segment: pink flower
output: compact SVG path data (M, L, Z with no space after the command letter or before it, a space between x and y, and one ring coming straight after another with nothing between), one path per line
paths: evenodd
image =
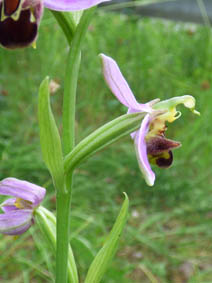
M11 235L18 235L23 233L28 230L33 223L34 223L34 219L33 215L34 209L39 206L45 196L46 190L41 187L26 181L20 180L13 178L6 178L0 182L0 195L8 195L13 197L3 202L0 206L4 213L0 215L0 233Z
M103 72L106 83L112 92L120 102L128 108L128 113L142 112L146 114L139 129L130 135L134 140L135 147L138 163L141 170L148 185L150 186L154 185L155 179L155 175L151 168L150 163L155 164L162 168L167 168L172 164L173 158L172 149L176 148L180 146L180 142L173 141L165 138L166 122L172 122L180 117L181 113L176 110L176 106L181 103L188 108L189 108L196 114L200 114L194 110L195 100L192 96L187 95L179 97L175 97L164 101L159 102L159 99L154 100L144 104L141 104L137 102L131 90L123 76L116 62L111 58L103 54L100 54L103 64Z
M62 11L70 11L83 10L89 8L107 0L42 0L0 0L0 43L3 47L12 49L17 48L27 47L35 42L37 37L39 24L42 17L43 11L43 6L53 10Z

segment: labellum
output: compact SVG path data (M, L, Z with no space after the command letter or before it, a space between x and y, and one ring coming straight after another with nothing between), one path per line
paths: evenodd
M11 49L26 47L33 44L35 41L37 36L39 23L41 18L43 9L43 5L41 0L0 0L0 43L3 47Z
M149 162L158 166L162 168L166 168L170 167L173 161L173 155L171 150L175 148L181 147L181 143L173 140L167 139L163 136L156 136L149 139L148 138L147 145L147 151Z
M21 1L19 0L15 0L11 1L11 0L9 1L5 1L3 2L4 6L4 10L3 12L6 17L9 17L13 15L18 9L21 3Z

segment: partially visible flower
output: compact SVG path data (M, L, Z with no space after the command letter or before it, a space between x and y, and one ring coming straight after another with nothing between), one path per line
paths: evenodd
M107 0L42 0L0 0L0 43L3 47L12 49L17 48L25 47L34 44L36 40L38 31L39 24L43 13L43 6L53 10L62 11L72 11L83 10L89 8Z
M109 1L111 0L44 0L44 6L52 10L61 11L73 11L84 10L90 8L103 2Z
M41 0L0 0L0 43L3 47L12 49L17 48L25 47L34 43L36 39L39 25L42 16L43 10L43 4Z
M165 132L167 128L166 122L172 122L179 118L181 114L179 111L175 111L178 104L184 104L184 106L192 110L196 114L200 113L194 110L195 104L195 100L192 96L188 95L177 97L162 101L157 99L144 104L138 103L123 76L116 62L111 58L103 54L100 54L103 64L103 71L105 80L112 92L120 102L128 108L128 113L145 112L146 114L142 122L139 130L138 130L130 135L134 140L138 163L141 170L148 185L150 186L154 185L155 175L150 166L150 163L155 164L162 168L167 168L172 165L173 158L172 149L179 147L181 143L165 138Z
M46 191L45 189L41 187L26 181L15 179L17 178L6 178L0 182L0 195L7 195L12 197L3 202L0 206L4 213L0 215L0 233L11 235L18 235L23 233L28 230L33 223L34 223L34 219L33 214L35 209L39 206L43 199L45 195Z

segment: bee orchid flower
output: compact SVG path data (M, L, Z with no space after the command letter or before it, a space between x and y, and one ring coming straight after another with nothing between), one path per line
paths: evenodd
M135 147L138 163L146 182L149 186L153 186L155 181L155 175L151 168L150 163L158 166L162 168L166 168L170 167L173 161L173 157L172 150L179 147L182 143L165 138L165 132L167 129L166 122L171 123L180 117L181 113L175 109L178 104L184 104L184 106L190 109L195 115L200 113L194 110L195 104L195 100L192 96L188 95L177 97L162 101L159 98L144 104L141 104L137 102L128 84L122 74L116 62L111 58L103 54L100 54L103 65L103 72L106 83L112 92L121 103L128 108L128 113L142 112L146 114L139 129L131 134L131 136L134 140Z
M74 11L87 9L100 3L109 0L0 0L0 45L6 48L12 49L26 47L33 44L36 40L37 37L39 24L42 17L43 11L44 6L50 9L60 11Z
M3 202L0 206L4 213L0 214L0 233L11 235L18 235L23 233L28 230L33 223L34 223L34 219L33 214L35 209L39 206L43 199L45 195L46 191L45 189L41 187L26 181L15 179L17 178L6 178L0 182L0 195L12 196L12 197Z

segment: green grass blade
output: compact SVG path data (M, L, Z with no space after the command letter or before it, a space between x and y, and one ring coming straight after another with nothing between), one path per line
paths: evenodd
M94 259L88 271L88 273L85 280L85 283L99 283L102 278L106 270L116 251L119 239L122 232L125 224L126 222L128 212L129 202L127 195L125 193L125 199L119 214L113 227L103 246Z

